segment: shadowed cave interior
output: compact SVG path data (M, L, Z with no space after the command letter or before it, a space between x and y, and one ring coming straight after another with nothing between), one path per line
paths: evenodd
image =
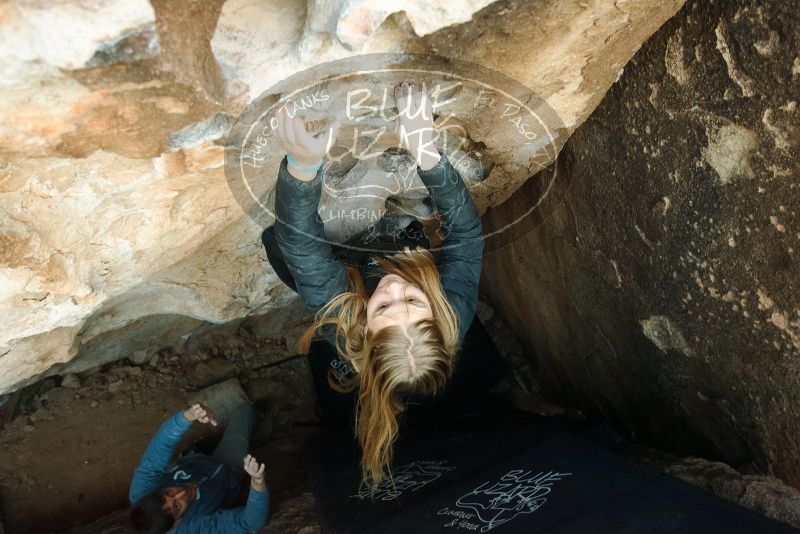
M800 219L800 175L797 109L800 94L800 14L790 0L647 0L640 2L528 0L457 0L442 9L414 0L390 6L368 0L176 0L87 0L73 4L12 0L0 5L0 272L4 322L0 342L0 533L126 533L132 473L161 422L197 399L221 407L243 398L269 408L251 443L253 453L266 463L270 516L261 532L566 532L790 532L800 527ZM354 87L325 77L338 69L391 65L445 78L442 68L474 79L442 93L448 102L433 115L441 148L455 164L480 213L485 243L477 309L465 350L478 362L492 354L508 368L508 377L459 382L459 393L431 410L413 406L404 421L394 465L398 486L385 486L373 503L360 494L352 433L322 421L309 357L298 355L297 342L313 318L268 263L260 237L264 224L231 172L231 141L245 134L255 111L309 82L337 103ZM319 209L329 238L341 242L365 230L373 212L390 215L399 227L420 219L434 247L442 241L434 207L404 152L380 143L373 159L355 157L348 144L360 126L352 119L339 140ZM529 143L517 108L478 106L482 86L513 91L543 121ZM269 208L282 154L272 139L250 178ZM221 433L196 424L180 443L211 449ZM373 73L357 82L372 90L388 83ZM365 123L380 129L384 119L366 114Z

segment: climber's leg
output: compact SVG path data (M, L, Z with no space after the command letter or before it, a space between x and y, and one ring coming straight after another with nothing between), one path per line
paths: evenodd
M211 455L216 458L221 462L233 468L241 469L244 457L249 453L249 448L250 440L255 423L256 416L252 407L249 403L243 403L236 408L232 413L222 439Z

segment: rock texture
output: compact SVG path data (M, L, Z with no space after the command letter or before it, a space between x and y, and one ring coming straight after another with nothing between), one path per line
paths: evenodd
M224 5L210 45L221 67L228 97L246 97L245 102L255 98L278 82L299 71L320 63L366 53L403 51L409 38L427 35L454 24L470 22L474 14L495 0L460 0L440 7L421 0L318 0L314 1L288 0L266 3L256 3L245 0L228 0ZM400 21L389 16L404 13Z
M665 471L671 475L703 488L731 501L756 511L774 519L788 523L800 529L800 490L784 484L775 478L761 475L743 475L724 463L714 462L699 458L687 458L666 467Z
M771 473L800 488L800 262L800 171L798 137L800 21L794 2L737 0L729 2L690 1L644 45L588 121L573 134L552 170L563 177L538 214L490 241L484 265L483 290L537 360L539 383L545 395L590 414L601 414L627 436L678 453L722 460L747 473ZM541 198L536 180L529 180L509 201L487 213L483 228L491 233Z
M662 471L667 474L711 492L718 496L771 518L800 528L800 490L786 484L777 477L757 474L745 474L724 463L696 457L679 458L664 451L638 443L626 442L616 451L641 463Z
M266 265L258 238L260 228L245 216L227 186L222 169L225 130L250 98L291 74L319 62L371 52L435 53L484 64L519 80L548 101L567 127L560 142L590 114L638 46L681 6L681 0L626 3L609 1L509 1L462 0L442 9L410 0L401 3L285 0L266 3L228 2L85 0L67 3L50 0L16 0L0 3L0 305L4 319L0 328L0 392L14 390L46 374L81 371L121 357L133 358L169 346L179 349L189 333L212 322L221 322L287 305L292 297ZM498 204L526 179L530 161L497 160L497 175L514 176L514 181L495 180L491 188L475 191L483 206ZM781 116L776 109L768 122L779 127Z
M200 399L212 407L223 425L221 414L245 391L248 398L267 410L267 420L255 428L251 444L254 455L272 463L268 478L272 493L272 520L266 532L295 532L316 522L312 499L307 493L302 444L308 434L319 429L313 425L316 397L307 360L293 357L294 347L287 346L286 332L296 326L291 315L297 309L291 307L218 325L204 325L187 338L180 351L165 350L137 355L138 362L119 360L97 369L45 379L10 395L0 411L0 498L6 531L54 534L95 520L122 508L123 512L75 530L94 533L131 532L127 527L128 493L132 473L155 430L171 413ZM180 446L189 446L215 428L196 424ZM301 313L306 327L311 318Z
M118 62L129 62L153 56L158 50L158 42L155 32L155 13L148 0L80 0L73 2L63 2L44 0L19 0L4 2L0 7L0 23L2 27L0 34L0 54L4 59L13 58L30 61L37 60L64 69L76 69L109 61Z

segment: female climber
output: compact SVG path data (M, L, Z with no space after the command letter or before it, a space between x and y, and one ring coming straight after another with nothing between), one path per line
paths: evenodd
M418 221L411 222L392 254L373 254L364 261L347 252L338 252L325 239L323 223L317 211L322 189L321 163L339 128L338 120L317 134L307 133L302 117L292 117L284 110L278 113L276 135L287 154L281 161L276 188L275 224L264 231L262 238L270 263L281 279L298 293L315 319L299 342L299 352L308 354L315 331L319 328L342 359L332 362L328 378L339 377L330 384L339 391L357 388L355 429L362 452L362 480L374 489L390 471L393 445L398 433L398 416L405 408L403 400L405 394L429 395L441 390L453 372L457 352L475 314L482 261L483 241L481 220L464 182L445 154L435 148L431 99L405 82L394 89L398 112L394 131L417 164L417 172L427 188L445 231L439 264L425 245L429 242L422 231L413 236L412 228L422 229Z

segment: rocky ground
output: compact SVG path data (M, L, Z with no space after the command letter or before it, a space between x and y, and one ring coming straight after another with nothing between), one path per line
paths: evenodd
M312 501L304 488L304 477L299 455L304 438L315 429L314 394L306 362L302 357L273 365L294 352L287 348L286 332L260 331L258 321L252 320L216 327L193 341L191 350L177 355L167 349L151 355L146 363L134 365L124 360L77 375L49 378L10 396L2 410L4 427L0 439L0 498L6 532L55 533L89 522L127 505L127 492L131 474L157 426L174 411L185 406L193 391L235 376L251 399L267 399L272 407L267 440L256 444L259 456L270 465L270 482L273 488L273 519L269 532L293 519L302 518L303 527L315 524L308 516ZM214 437L193 431L186 441ZM288 328L290 336L299 331ZM289 336L290 346L297 341Z
M47 534L68 531L74 534L108 534L125 532L127 492L131 474L150 438L160 423L174 411L185 406L194 391L236 377L251 400L266 399L271 407L271 416L255 438L253 450L268 466L268 481L272 494L271 520L262 533L313 533L319 531L313 499L306 482L301 449L305 439L319 429L314 407L316 401L306 360L290 357L307 318L298 313L299 321L272 317L251 318L211 328L189 341L186 352L159 351L138 365L124 360L77 375L49 378L10 396L0 413L3 430L0 436L0 500L6 532ZM769 516L800 526L800 492L771 477L741 474L726 465L699 459L679 459L632 444L625 452L646 463ZM541 398L531 361L502 320L489 306L481 303L477 314L489 330L499 350L515 369L512 387L506 391L510 402L518 407L547 415L581 416L579 411L562 408ZM207 429L192 429L185 442L215 438Z

